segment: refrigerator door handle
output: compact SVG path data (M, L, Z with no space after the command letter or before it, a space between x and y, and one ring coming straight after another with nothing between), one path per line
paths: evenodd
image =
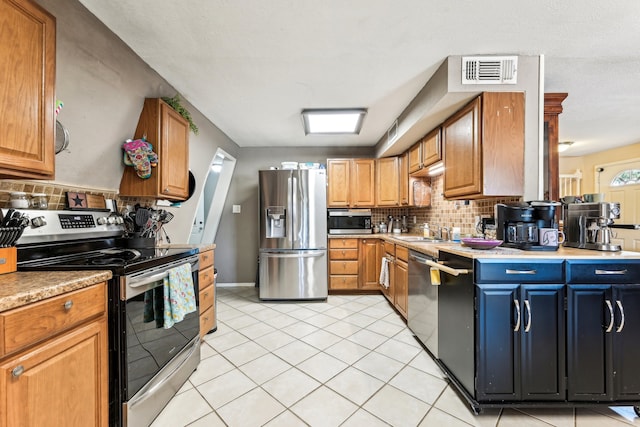
M262 253L267 257L286 258L302 258L317 257L321 257L325 255L325 250L312 250L310 251L298 251L294 253L286 252L263 251Z

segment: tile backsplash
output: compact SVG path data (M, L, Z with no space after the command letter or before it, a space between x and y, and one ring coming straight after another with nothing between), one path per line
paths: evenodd
M429 223L431 227L437 225L451 227L455 226L460 227L462 235L473 235L477 233L474 227L475 216L493 217L495 203L510 203L522 201L520 197L492 198L465 201L461 200L446 200L443 196L443 176L441 175L431 178L431 206L427 207L383 208L372 209L372 223L377 224L386 220L389 215L396 217L407 216L409 232L419 233L419 227L424 223ZM414 215L416 221L413 223Z

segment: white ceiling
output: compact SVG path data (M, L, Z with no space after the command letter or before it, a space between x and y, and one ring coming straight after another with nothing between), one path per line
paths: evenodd
M569 92L560 121L560 140L576 141L564 155L580 155L640 141L640 2L636 0L605 2L598 0L493 0L489 1L393 0L193 0L183 2L164 0L79 0L220 129L240 146L370 146L375 145L448 55L488 55L499 54L544 55L545 92ZM304 136L300 112L303 108L366 107L369 111L359 136Z

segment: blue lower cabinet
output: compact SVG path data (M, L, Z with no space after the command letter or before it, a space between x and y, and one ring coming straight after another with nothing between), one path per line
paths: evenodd
M568 284L567 289L568 296L567 313L567 338L568 356L567 360L568 390L568 400L577 401L640 401L640 284L595 285L591 284Z
M478 284L476 288L477 307L476 314L476 399L480 401L565 400L565 339L564 284Z

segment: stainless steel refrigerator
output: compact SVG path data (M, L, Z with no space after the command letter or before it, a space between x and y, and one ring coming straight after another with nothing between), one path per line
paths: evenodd
M327 220L326 197L326 169L309 169L307 170L264 170L259 172L260 224L259 263L259 294L261 300L303 300L326 299L328 292L327 265Z

